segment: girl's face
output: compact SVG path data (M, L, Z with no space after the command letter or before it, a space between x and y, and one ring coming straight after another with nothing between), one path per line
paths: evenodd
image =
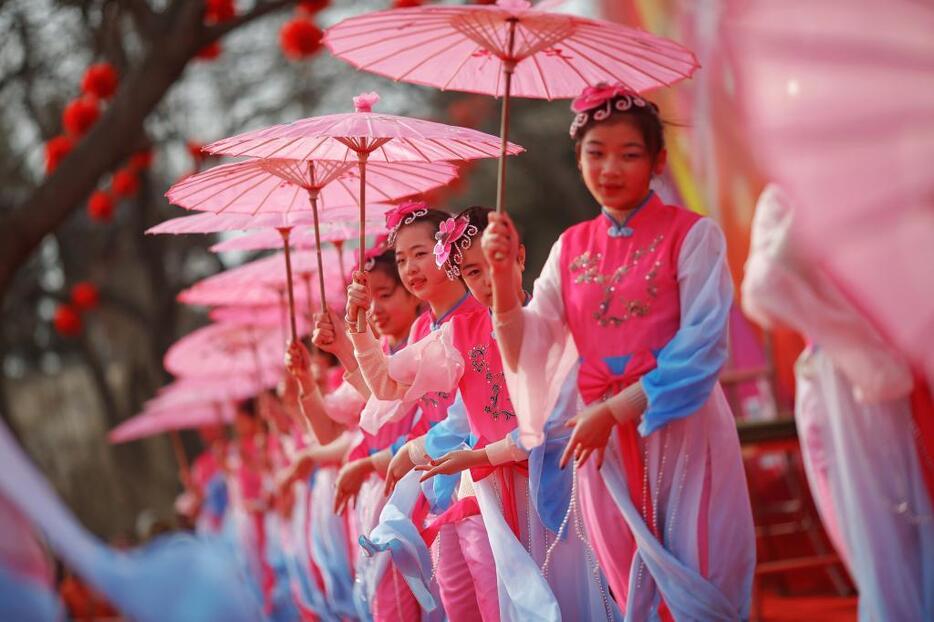
M423 222L403 227L396 235L395 244L396 261L400 277L406 289L422 301L430 301L432 297L448 286L448 280L444 272L435 265L433 250L435 244L433 227L428 223Z
M647 195L653 174L660 174L664 168L667 153L663 150L653 159L646 147L644 138L636 126L624 118L598 124L587 131L581 143L579 165L585 185L599 203L608 209L625 210L633 208Z
M419 301L393 278L379 268L368 273L368 281L372 298L370 309L370 314L377 329L382 335L398 339L405 337L412 323L416 319Z
M321 393L326 395L328 387L328 373L332 366L332 360L326 354L316 351L311 353L310 370L313 380L318 386Z
M487 307L493 307L493 295L489 265L482 250L479 236L472 241L469 248L462 252L463 256L460 266L461 276L465 284L474 298ZM522 293L522 278L525 262L525 247L520 243L517 256L517 261L514 273L516 291Z

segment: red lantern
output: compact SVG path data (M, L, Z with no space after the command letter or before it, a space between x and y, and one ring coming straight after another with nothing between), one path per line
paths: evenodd
M280 31L280 45L286 57L296 60L309 57L319 51L322 46L321 40L323 35L322 31L306 16L298 16L285 23Z
M60 304L56 309L53 319L53 323L56 330L62 337L73 337L79 335L82 329L82 322L79 314L70 304Z
M136 171L140 171L149 169L153 160L153 153L151 149L144 149L132 155L129 161L129 168Z
M196 56L199 60L210 61L217 59L220 55L222 51L219 41L215 41L207 45L197 52Z
M117 171L114 175L111 183L113 194L118 197L129 197L135 195L139 188L139 181L134 170L130 166Z
M394 0L393 4L393 8L409 8L421 6L423 4L423 0Z
M99 291L96 285L90 282L85 281L74 284L71 289L71 302L73 307L80 311L85 311L93 309L97 307L99 303Z
M234 0L206 0L204 17L206 22L215 23L227 21L231 19L235 16L236 12Z
M49 140L46 144L46 169L47 173L51 173L58 165L70 152L74 146L74 142L69 136L63 135L59 135Z
M113 96L116 91L118 84L118 76L116 71L112 65L105 62L90 65L82 78L81 87L83 92L88 95L101 99L106 100Z
M85 96L73 100L67 104L63 112L62 121L67 133L76 136L81 136L87 132L97 120L100 113L97 100L92 97Z
M112 197L107 191L97 190L89 197L87 208L90 218L99 222L108 222L112 219L114 208L114 202Z
M314 15L324 9L329 5L329 0L300 0L298 4L298 9L310 15Z

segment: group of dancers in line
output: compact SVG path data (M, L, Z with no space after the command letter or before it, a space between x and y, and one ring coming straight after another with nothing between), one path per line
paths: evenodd
M728 356L727 322L734 295L723 236L715 221L663 202L650 187L665 165L664 125L656 105L623 87L590 88L574 101L570 133L582 179L601 209L597 217L567 229L554 245L531 295L522 289L525 250L510 217L476 206L454 216L417 201L398 206L387 217L388 237L354 273L344 317L330 310L316 316L313 356L300 342L291 342L285 359L290 376L278 401L267 395L257 404L278 430L258 449L255 418L243 409L237 418L240 440L231 492L255 554L251 565L269 612L281 609L280 585L302 615L394 620L660 619L729 620L748 619L755 562L755 537L735 421L716 379ZM860 616L867 620L920 620L934 612L934 530L924 391L927 385L815 267L795 256L788 203L777 187L768 188L758 206L743 292L743 309L762 325L787 324L814 341L799 361L796 411L809 480L824 523L860 590ZM275 473L275 513L263 509L263 473ZM340 377L328 373L329 356L340 362ZM209 483L211 471L196 466L195 478Z
M474 206L454 216L421 202L406 202L387 214L388 236L354 273L343 314L325 309L315 320L313 353L294 340L286 353L287 379L277 396L266 394L237 414L238 443L199 458L192 477L202 529L211 532L234 524L266 613L272 618L407 620L741 620L749 618L756 556L756 541L736 425L717 378L728 357L727 321L734 296L723 233L713 220L663 202L650 186L666 165L664 125L656 105L622 86L590 87L574 101L570 135L583 181L601 213L566 230L554 244L531 295L522 288L525 250L510 216ZM769 188L759 205L743 290L744 309L764 325L780 322L799 330L813 342L798 364L797 416L808 475L823 521L860 590L861 620L934 620L934 524L932 520L927 387L819 271L796 256L788 223L792 213L779 188Z

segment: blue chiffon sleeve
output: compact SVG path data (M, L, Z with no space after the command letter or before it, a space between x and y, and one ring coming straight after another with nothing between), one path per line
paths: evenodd
M678 261L678 280L681 310L681 326L671 341L660 350L656 357L657 367L641 378L648 405L638 430L645 437L670 421L689 415L698 410L708 399L728 354L727 329L729 312L733 301L733 287L725 255L726 247L723 233L715 222L708 218L702 218L694 225L684 239Z
M425 443L425 451L434 460L452 451L473 445L465 406L461 395L458 390L455 400L449 408L446 417L430 429L426 436ZM423 486L423 491L431 507L432 512L439 513L449 507L461 476L457 475L439 475L432 478Z

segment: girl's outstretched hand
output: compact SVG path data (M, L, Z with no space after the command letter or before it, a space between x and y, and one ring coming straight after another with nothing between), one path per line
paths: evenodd
M356 499L363 484L374 469L370 456L347 463L341 467L335 485L336 490L334 504L334 512L340 515L349 504L355 505Z
M488 215L488 224L482 235L481 244L485 257L490 266L491 271L495 274L510 273L515 267L517 259L519 243L518 234L511 219L507 214L493 212Z
M403 446L393 457L389 464L385 478L384 496L389 497L395 488L396 484L415 467L409 453L408 446Z
M481 450L464 449L452 451L437 459L431 460L428 464L416 466L415 470L425 472L419 481L423 482L437 475L453 475L474 467L484 465L490 465L485 451Z
M605 451L610 435L616 422L608 406L601 402L589 406L566 423L566 427L574 427L573 433L561 458L560 467L564 469L573 455L578 467L583 466L591 455L596 451L598 468L602 465Z

